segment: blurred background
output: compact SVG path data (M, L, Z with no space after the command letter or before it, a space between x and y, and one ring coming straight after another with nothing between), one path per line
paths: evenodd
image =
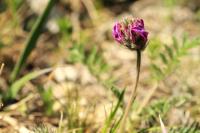
M126 104L135 83L136 71L136 54L117 43L112 37L112 28L115 22L122 20L124 17L131 16L135 18L142 18L145 24L145 28L149 33L149 38L148 45L142 54L142 61L140 78L137 98L133 104L129 119L126 125L127 132L135 132L140 133L153 132L151 133L161 132L159 118L160 115L169 132L180 133L196 133L200 132L200 48L200 0L57 0L51 10L45 25L40 28L39 38L35 39L36 43L36 47L31 50L31 54L26 56L27 59L17 77L19 79L32 72L42 70L48 68L53 68L51 72L38 76L32 80L27 80L20 86L20 90L12 100L3 100L0 115L0 132L4 132L11 133L15 132L24 133L32 132L41 133L44 129L48 132L54 132L59 129L59 133L72 132L100 132L105 123L107 117L118 101L122 102L119 108L113 119L117 121L123 113L123 109ZM0 63L4 65L1 72L0 79L0 86L1 98L3 99L4 95L13 84L10 80L10 76L15 66L18 61L27 41L30 37L39 17L42 16L49 0L0 0ZM126 89L123 100L119 98L124 89ZM110 126L115 124L117 122L113 122Z

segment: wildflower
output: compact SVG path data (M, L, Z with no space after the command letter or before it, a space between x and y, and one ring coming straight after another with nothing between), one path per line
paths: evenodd
M132 102L133 102L136 96L137 88L139 80L140 73L141 57L141 51L144 50L147 44L148 38L148 32L145 30L144 25L144 21L141 19L137 19L127 18L123 20L125 21L118 22L114 25L113 29L112 34L115 40L119 43L125 46L131 50L136 50L137 56L137 61L136 68L137 72L136 76L136 80L134 88L131 93L127 106L126 106L119 130L119 133L120 133L124 132L124 128L126 121L126 120L131 109Z
M112 34L113 34L114 39L119 43L124 45L130 49L133 50L144 50L147 44L148 38L148 32L145 30L144 25L144 21L141 19L137 19L127 18L123 20L125 21L119 22L118 22L114 25Z

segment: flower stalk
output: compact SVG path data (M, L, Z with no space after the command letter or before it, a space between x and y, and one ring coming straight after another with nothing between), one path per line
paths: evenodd
M132 104L133 103L135 99L137 94L137 90L139 79L140 74L141 58L141 52L146 48L148 39L148 32L145 30L144 25L144 21L141 19L125 18L123 21L115 23L112 33L114 39L119 43L123 45L132 51L136 51L137 55L137 59L136 70L137 71L136 78L136 82L134 87L131 93L131 95L128 101L128 103L125 109L124 113L119 130L119 133L124 133L125 129L124 128L125 124L130 112Z
M140 74L141 58L141 52L140 50L136 50L137 56L137 61L136 68L137 72L135 85L133 91L132 89L131 95L128 101L127 107L125 109L124 115L121 121L121 124L119 129L119 133L123 133L125 124L128 117L128 115L131 109L131 106L135 99L136 98L138 85Z

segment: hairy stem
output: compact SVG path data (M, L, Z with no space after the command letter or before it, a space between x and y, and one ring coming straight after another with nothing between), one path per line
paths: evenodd
M136 97L136 93L139 80L140 73L141 57L141 51L139 50L137 50L137 64L136 68L137 66L136 70L137 68L137 73L135 86L131 93L131 95L128 101L127 107L125 109L124 116L123 116L119 130L119 132L117 133L124 133L125 131L124 132L125 128L124 129L125 125L125 124L128 117L128 115L131 109L131 106Z

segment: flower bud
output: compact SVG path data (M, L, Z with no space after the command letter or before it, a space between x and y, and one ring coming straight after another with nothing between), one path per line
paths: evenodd
M125 45L127 47L132 50L144 50L147 44L148 38L148 32L145 30L144 25L144 21L141 19L135 19L127 18L122 22L118 22L114 25L112 34L113 34L114 39L121 44Z

